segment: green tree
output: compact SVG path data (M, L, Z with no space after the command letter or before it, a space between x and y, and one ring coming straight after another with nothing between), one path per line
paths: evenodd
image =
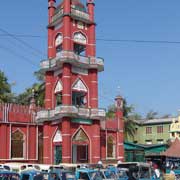
M34 72L34 75L38 81L43 82L44 82L44 76L45 78L44 74L45 75L41 70Z
M12 102L13 100L14 95L11 93L11 86L8 82L8 78L5 76L4 72L0 71L0 103L5 102L3 103Z
M153 119L158 118L157 115L158 117L158 112L156 111L150 110L146 115L146 119Z
M135 133L136 133L136 121L134 120L139 120L141 119L141 115L139 115L139 114L135 112L135 109L133 105L129 105L128 107L127 102L128 101L124 100L123 107L123 111L124 127L124 131L125 139L128 139L128 137L133 138Z
M24 105L29 105L31 99L34 92L34 96L36 103L36 105L43 107L44 105L45 89L44 76L43 72L39 70L40 71L35 72L34 75L35 75L37 80L39 81L38 83L34 83L31 87L25 89L25 91L17 96L16 99L16 103Z
M37 105L42 107L43 105L44 107L44 102L45 90L44 83L36 83L31 86L33 87L27 88L26 88L25 92L24 92L20 94L16 97L16 103L24 105L29 105L31 99L33 95L33 90L34 92L34 97Z
M106 113L106 118L114 118L115 116L115 105L114 104L109 106L108 105L108 109Z
M129 135L132 138L134 135L136 131L136 124L135 120L139 120L142 119L141 115L139 115L139 114L135 112L135 109L133 105L127 105L126 99L125 101L124 99L123 106L123 111L124 127L124 134L126 139L127 139ZM114 118L115 116L115 105L110 105L108 108L106 115L107 118Z

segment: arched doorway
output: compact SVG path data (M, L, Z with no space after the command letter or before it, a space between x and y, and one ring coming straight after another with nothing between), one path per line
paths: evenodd
M112 136L109 136L107 139L107 158L114 159L116 155L115 153L116 147L114 139Z
M24 145L24 141L25 137L23 133L18 129L19 130L17 130L11 134L11 158L24 158L25 150Z
M53 160L54 159L53 163L55 164L59 164L62 163L62 135L60 130L57 130L54 136L53 141L53 152L54 156Z
M73 163L88 163L89 161L88 153L89 151L89 139L85 132L81 129L79 129L79 130L74 136L72 139L72 153L73 159L72 157Z

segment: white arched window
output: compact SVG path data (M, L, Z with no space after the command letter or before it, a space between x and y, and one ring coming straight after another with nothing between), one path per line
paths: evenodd
M78 79L74 84L72 88L72 104L76 106L82 107L87 105L87 96L88 90L87 88L81 79Z
M60 130L57 130L55 135L53 139L54 144L55 143L59 143L62 142L62 135Z
M55 88L54 92L56 101L56 106L58 106L62 104L62 93L63 87L61 81L58 81Z
M82 44L87 44L87 40L85 35L80 32L76 32L75 34L74 32L74 39L73 37L74 41L75 42Z
M61 33L60 33L56 36L55 43L56 51L56 55L57 55L62 51L62 47L63 37Z
M74 44L74 52L79 55L83 55L84 56L85 55L85 51L87 42L87 39L85 35L80 32L76 32L75 34L74 32L74 38L73 36Z
M111 136L110 135L107 139L107 158L115 158L115 154L116 146L114 140L115 139Z
M87 91L87 89L85 85L82 81L81 79L78 79L74 85L73 85L72 89L78 91L88 92Z

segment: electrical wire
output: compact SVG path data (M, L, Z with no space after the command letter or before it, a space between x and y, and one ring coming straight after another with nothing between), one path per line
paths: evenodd
M38 65L33 62L33 61L28 58L24 56L19 54L13 50L4 46L0 45L0 49L7 51L7 52L12 54L27 62L32 65L38 67L36 66L40 67Z
M152 41L154 40L142 40L128 39L130 40L126 39L107 39L97 38L96 40L102 41L115 42L120 42L135 43L151 43L166 44L180 44L180 41L171 41L163 40L161 41L159 40L160 41L156 40Z
M101 41L114 42L118 42L133 43L154 43L158 44L156 43L161 44L180 44L180 41L176 41L160 40L146 40L130 39L110 39L100 38L96 38L97 41ZM0 38L2 36L10 36L17 37L32 38L47 38L47 36L36 35L20 34L0 34Z
M22 44L27 47L31 49L35 52L37 53L35 54L38 54L42 56L42 55L46 55L40 51L32 46L26 42L20 39L16 36L13 34L11 34L7 31L1 28L0 27L0 31L4 33L5 35L10 37L14 39Z

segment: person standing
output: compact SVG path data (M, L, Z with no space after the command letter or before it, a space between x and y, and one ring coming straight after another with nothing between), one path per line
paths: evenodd
M157 164L155 164L153 165L155 174L155 178L159 179L160 177L160 171Z

